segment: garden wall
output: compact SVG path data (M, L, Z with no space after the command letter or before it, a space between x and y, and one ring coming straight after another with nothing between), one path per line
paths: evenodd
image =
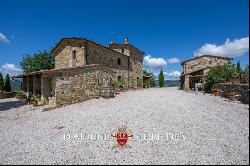
M0 99L9 98L14 97L15 96L15 92L6 92L0 91Z
M219 83L221 84L217 84L212 87L212 89L217 88L221 90L222 91L221 96L226 97L227 97L227 94L231 92L234 92L240 95L239 99L238 100L245 104L249 104L249 84L241 84L225 83Z

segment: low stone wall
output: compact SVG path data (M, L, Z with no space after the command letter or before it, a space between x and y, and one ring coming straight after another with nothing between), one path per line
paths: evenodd
M15 96L15 92L6 92L0 91L0 99L9 98L11 98Z
M238 100L245 104L249 104L249 84L240 84L224 83L220 83L222 84L217 84L212 87L212 89L217 88L221 90L222 91L221 96L223 97L227 97L227 94L230 92L234 92L240 95L239 99Z

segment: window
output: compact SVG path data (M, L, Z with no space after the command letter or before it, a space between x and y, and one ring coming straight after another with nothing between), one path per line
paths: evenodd
M121 79L121 76L118 76L118 81L122 80Z
M128 59L128 68L130 68L130 59Z
M121 53L124 53L124 49L121 49Z
M97 79L97 83L99 84L100 83L100 79Z
M118 58L118 65L121 65L121 60L122 59Z
M212 61L207 62L210 64L212 64Z
M76 50L72 51L72 58L71 63L71 67L76 67L76 51L74 51Z
M76 59L76 50L72 51L72 58L75 59Z

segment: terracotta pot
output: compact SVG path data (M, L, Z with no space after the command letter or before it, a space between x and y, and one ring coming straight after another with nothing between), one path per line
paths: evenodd
M220 92L218 91L214 91L213 94L215 96L220 96Z
M37 103L36 101L32 103L34 107L38 106L38 101Z

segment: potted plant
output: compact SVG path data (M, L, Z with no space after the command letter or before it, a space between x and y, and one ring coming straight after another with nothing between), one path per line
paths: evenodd
M17 98L15 99L20 99L21 97L21 91L17 91L15 97Z
M17 91L16 94L16 98L20 100L22 100L26 98L26 96L25 92L21 91Z
M124 90L124 86L125 82L123 80L119 80L115 82L115 86L119 91L123 91Z
M227 97L228 97L230 101L237 101L239 96L240 96L240 95L233 91L232 91L228 93L227 92Z
M220 96L222 92L222 90L218 88L213 88L212 91L214 96Z
M32 103L34 107L38 106L40 101L41 101L41 96L40 95L36 95L36 97L35 95L32 101Z
M35 96L31 95L29 95L26 100L26 103L29 104L33 104L34 99L35 101Z

